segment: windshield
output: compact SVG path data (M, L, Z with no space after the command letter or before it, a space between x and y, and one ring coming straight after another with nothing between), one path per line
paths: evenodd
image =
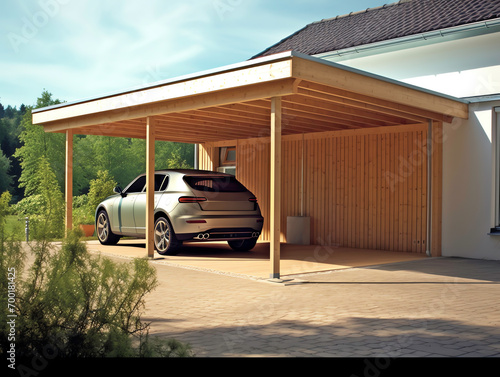
M184 179L187 184L194 190L209 192L244 192L248 190L232 176L224 177L216 176L218 177L208 177L204 176L200 177L196 176L185 176Z

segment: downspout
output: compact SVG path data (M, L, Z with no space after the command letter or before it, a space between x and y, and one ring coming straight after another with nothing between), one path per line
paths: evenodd
M300 191L301 211L301 217L305 216L304 215L304 146L305 148L304 139L304 134L302 134L302 144L301 169L301 184Z
M427 150L427 211L426 248L426 255L430 257L431 256L431 241L432 233L431 235L432 223L432 151L433 153L432 146L432 120L428 120Z

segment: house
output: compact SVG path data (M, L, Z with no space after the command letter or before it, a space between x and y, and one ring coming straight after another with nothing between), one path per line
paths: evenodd
M265 56L287 50L292 50L441 93L465 99L470 102L470 115L468 120L458 119L443 125L442 200L442 255L492 259L500 259L500 162L499 158L500 96L500 0L403 0L396 3L312 23L264 51L255 57Z
M33 111L33 124L42 124L46 132L62 132L67 134L67 192L71 192L72 162L72 140L74 133L147 138L148 180L154 175L154 140L189 142L198 145L198 168L231 172L258 197L266 220L261 238L270 243L271 277L279 277L280 243L296 243L420 253L432 256L461 256L475 258L500 259L500 237L496 236L500 210L496 108L500 108L497 56L500 25L500 1L470 0L409 0L313 23L245 62L151 84L128 91ZM153 252L153 218L149 216L147 226L147 250L150 257ZM67 196L67 225L71 225L71 196ZM154 212L154 197L148 195L148 212Z

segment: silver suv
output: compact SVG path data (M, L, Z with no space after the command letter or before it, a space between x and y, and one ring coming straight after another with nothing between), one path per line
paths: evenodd
M163 255L176 255L183 242L227 241L231 248L238 251L251 250L255 245L263 227L263 219L256 197L231 175L199 170L166 170L155 172L155 211L154 242L156 251ZM115 187L115 195L109 197L99 204L96 210L96 228L99 241L105 245L116 244L122 236L144 238L146 231L146 174L137 177L123 190L119 187Z

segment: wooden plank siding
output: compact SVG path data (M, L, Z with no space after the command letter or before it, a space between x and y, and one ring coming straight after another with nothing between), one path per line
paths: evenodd
M427 144L428 124L400 126L326 132L284 136L282 146L282 212L281 217L282 241L286 243L286 226L287 216L298 216L302 214L311 218L311 244L359 248L425 253L427 245ZM269 138L231 140L222 144L204 144L200 149L200 168L214 170L218 146L237 145L237 178L257 196L264 218L269 219L269 163L270 147ZM433 231L433 256L440 255L442 147L440 141L434 141L432 153ZM269 241L269 223L265 221L262 240ZM439 133L441 123L434 123L434 134ZM302 186L302 155L304 177Z

